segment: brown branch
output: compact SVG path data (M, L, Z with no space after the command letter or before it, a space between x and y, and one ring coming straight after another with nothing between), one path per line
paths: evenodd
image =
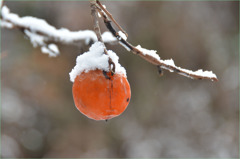
M126 35L127 38L128 36L128 35L125 30L122 29L122 28L116 21L110 13L111 12L107 12L109 11L105 8L104 7L100 2L101 1L97 0L96 1L99 6L104 12L104 13L108 14L107 15L114 23L119 29L120 30Z
M91 30L77 31L68 31L70 30L64 28L60 29L57 29L46 22L45 20L33 17L28 16L26 17L20 17L16 14L10 12L8 8L4 5L1 9L1 26L2 28L11 29L17 29L21 31L27 36L25 32L26 31L28 31L36 35L42 36L44 44L45 43L58 43L70 45L79 45L79 43L85 41L87 45L88 44L97 41L97 38L95 32ZM110 38L110 41L108 36L104 36L108 38L103 38L104 43L105 42L112 43L116 41L114 37ZM39 27L40 24L43 27Z
M91 15L93 19L94 32L96 33L98 40L99 41L103 43L103 42L100 29L98 20L97 19L97 18L96 7L97 9L96 4L96 0L91 0L90 4L91 8Z
M70 41L60 37L51 35L46 32L42 29L43 30L38 30L33 32L36 34L44 37L44 42L47 43L58 43L74 45L78 45L78 43L82 42L84 39L85 41L85 39L78 37L80 38L71 39ZM32 32L32 29L29 27L23 25L17 24L14 23L14 22L7 20L3 21L6 22L7 22L13 26L10 28L6 28L9 29L17 29L24 33L25 35L24 31L27 30L31 32ZM94 39L90 39L93 41L94 41ZM2 18L1 19L2 21Z
M96 11L97 7L96 4L96 0L91 0L90 4L91 8L91 14L93 19L94 31L97 36L98 40L99 41L103 43L104 47L104 52L107 56L108 54L107 50L103 42L100 29L99 24L97 17L97 13ZM114 73L115 71L115 65L113 61L110 57L109 55L108 58L109 68L110 72Z
M18 29L21 31L31 39L32 37L29 35L27 35L27 32L41 37L42 41L35 41L36 45L43 47L47 46L47 43L51 42L56 43L56 42L66 44L78 44L76 43L87 39L90 41L96 41L96 34L99 41L102 41L101 32L96 30L99 28L94 27L95 33L89 30L83 31L72 32L66 29L65 30L57 29L44 21L44 20L31 17L18 17L18 15L9 12L8 8L5 5L0 12L5 14L1 14L1 26L10 29ZM124 32L121 28L116 22L112 16L101 4L98 0L93 0L95 8L94 10L98 9L99 12L102 16L105 24L108 29L117 40L123 46L129 51L133 53L138 55L147 61L157 66L160 73L162 73L162 69L169 70L171 72L175 72L181 75L186 76L193 79L209 79L214 81L218 81L217 80L216 76L210 72L203 72L207 74L210 73L210 76L204 76L199 72L195 72L178 67L173 64L172 65L163 60L157 58L135 47L131 44L122 38L115 30L112 26L109 17L118 27L118 28ZM110 58L109 63L110 70L114 70L114 64ZM94 21L98 23L97 20L96 10L94 16L95 20ZM32 22L30 23L26 23L26 18ZM45 27L37 27L38 23ZM110 42L115 41L114 37ZM33 24L32 19L34 22Z
M122 38L116 31L111 24L111 22L106 15L105 11L98 8L101 15L103 19L105 24L108 29L118 40L121 45L129 51L130 51L133 53L138 55L147 61L158 67L158 70L161 74L162 76L162 69L165 69L171 72L175 72L179 74L187 77L193 79L209 79L213 81L218 81L218 79L214 76L208 77L210 76L204 76L195 72L178 67L173 64L173 65L168 64L163 60L158 59L148 54L147 54L140 50L135 47L127 41Z

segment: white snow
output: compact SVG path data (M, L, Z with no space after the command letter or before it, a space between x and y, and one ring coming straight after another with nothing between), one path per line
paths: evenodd
M44 45L44 37L40 35L33 33L27 30L24 30L24 32L30 40L34 47L40 46Z
M211 71L203 71L202 69L198 69L200 70L194 72L196 75L208 77L212 77L217 78L217 76Z
M59 50L55 44L51 44L47 45L46 42L51 41L60 42L68 44L84 40L87 45L91 40L97 41L97 37L93 30L74 31L70 31L65 28L57 29L49 24L44 20L33 17L28 16L24 17L20 17L16 14L10 13L9 9L4 5L1 10L1 14L2 18L1 22L1 26L7 28L11 28L15 26L19 27L28 28L23 31L29 38L34 47L40 46L43 53L46 53L54 57L59 54ZM82 55L78 56L76 65L70 74L70 78L73 83L76 76L83 71L87 71L91 70L100 69L108 71L108 56L103 53L104 46L101 42L97 42L91 46L90 50ZM216 78L216 75L211 71L202 71L204 70L193 71L185 69L175 66L173 59L167 60L161 60L159 56L155 50L150 50L143 48L139 45L136 48L138 49L145 55L151 56L160 62L165 64L165 65L173 67L187 73L204 77ZM112 59L116 66L116 73L122 73L126 75L126 71L118 62L118 57L113 51L108 51L109 55ZM104 32L102 35L103 41L108 43L118 41L110 32ZM125 40L127 39L126 35L120 31L117 33ZM160 66L172 72L173 70L168 67ZM122 43L120 41L120 44L130 51L130 49Z
M98 15L99 19L101 16L102 15L98 12L97 11ZM106 7L107 6L103 5L102 6L106 9Z
M211 71L203 71L202 69L196 70L198 71L193 71L185 69L178 67L176 67L183 71L188 73L191 74L203 77L213 78L217 78L217 76Z
M106 31L108 32L104 32L102 35L102 38L105 43L108 43L117 41L117 39L111 34L113 33Z
M4 21L0 20L2 21L0 23L2 28L6 28L11 29L13 28L13 25L11 23Z
M155 50L148 50L144 48L142 48L139 44L136 48L140 50L144 55L148 55L153 57L157 60L158 60L162 63L168 66L171 66L169 67L161 66L161 67L166 69L170 71L170 72L174 72L174 70L169 68L171 67L181 70L183 72L190 74L199 76L204 77L213 78L217 78L215 74L211 71L204 71L201 69L200 69L196 71L189 70L181 68L182 67L177 67L172 59L165 60L161 60L158 54L157 55ZM183 74L182 75L190 77L190 76L180 72L179 74Z
M175 65L173 60L171 59L167 60L160 60L160 62L172 67L180 70L183 72L190 74L199 76L204 77L213 78L217 78L217 76L211 71L204 71L201 69L200 69L196 71L194 71L182 68ZM168 67L169 68L162 66L160 67L162 67L170 71L170 72L174 72L174 70L173 70ZM191 78L190 76L180 72L181 73L178 73Z
M57 57L55 56L59 55L59 51L57 46L54 44L50 44L46 47L47 46L42 46L41 49L42 52L48 54L49 54L50 57Z
M168 65L175 66L175 64L173 60L172 59L168 59L166 60L161 60L161 62L167 64Z
M52 44L50 44L48 45L49 49L50 49L57 54L59 54L59 50L57 46L58 45Z
M57 46L58 45L53 44L49 44L47 47L46 44L44 42L45 37L34 33L27 30L24 31L25 33L29 38L34 47L40 46L41 47L41 51L46 54L49 54L50 57L55 57L60 54L59 50Z
M118 31L119 36L123 39L126 40L127 40L127 36L121 31Z
M10 13L8 8L5 6L3 6L2 10L2 14L3 20L9 21L10 22L16 25L21 26L27 28L33 32L40 32L44 34L49 35L50 37L58 39L58 38L66 43L69 43L73 41L79 40L92 39L96 42L97 38L94 32L90 30L78 31L76 31L72 32L67 29L63 28L61 29L57 29L54 27L50 25L44 20L29 16L26 16L21 18L16 14Z
M154 50L150 50L143 48L139 45L135 47L137 48L137 49L141 51L144 55L148 55L153 57L158 60L160 60L160 58L158 54L156 52L158 51Z
M107 56L104 52L104 47L103 43L99 42L95 42L90 48L89 51L82 54L77 57L75 66L69 74L70 75L70 79L73 83L77 75L81 74L83 72L87 72L91 70L95 70L98 69L106 71L109 71L109 62L108 64L109 56L111 58L115 65L115 73L120 74L124 74L122 75L126 76L126 70L118 63L119 57L113 51L109 50L108 49L108 54Z
M131 51L131 49L123 43L120 41L119 40L119 44L123 46L127 51Z
M30 32L38 34L39 33L43 34L42 36L52 38L49 40L53 39L56 41L60 41L67 44L72 43L83 40L88 44L91 40L96 41L97 41L97 37L93 30L73 31L69 31L69 30L65 28L57 29L49 24L44 20L29 16L21 17L20 18L17 14L11 13L10 13L9 9L5 6L3 6L1 11L2 17L2 22L7 22L17 26L23 27L28 29ZM110 42L118 40L112 36L110 32L110 34L106 32L104 34L104 39L103 37L104 42Z
M3 17L10 13L9 9L5 6L3 6L1 12L1 14Z
M100 19L101 17L101 15L98 11L97 14Z

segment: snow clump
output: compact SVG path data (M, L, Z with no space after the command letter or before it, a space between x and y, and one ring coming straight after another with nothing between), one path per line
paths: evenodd
M118 74L124 74L122 75L126 76L126 70L118 63L119 57L113 51L109 50L108 51L107 50L108 54L107 56L104 52L104 49L105 47L103 43L99 42L95 42L90 48L89 51L82 54L77 57L75 66L69 74L70 76L70 81L74 82L75 79L77 75L81 74L83 72L87 72L91 70L97 70L95 69L103 70L108 72L109 70L109 62L108 64L109 57L111 58L115 65L115 73Z

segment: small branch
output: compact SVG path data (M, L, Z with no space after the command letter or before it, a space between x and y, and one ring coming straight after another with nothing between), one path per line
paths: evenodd
M27 30L34 33L44 37L44 41L47 42L51 41L52 42L59 42L65 44L76 44L76 43L86 39L90 40L97 41L97 38L94 32L89 30L72 32L67 29L63 28L61 29L57 29L54 27L50 25L44 20L33 17L28 17L30 16L24 17L20 17L16 14L12 13L10 13L8 8L5 5L2 9L1 14L2 12L1 22L10 24L9 25L9 27L3 26L2 24L2 27L4 27L8 29L12 29Z
M91 14L93 19L94 31L96 33L98 40L98 41L103 42L101 35L101 33L98 20L97 21L97 16L96 9L97 7L96 6L96 2L97 1L93 0L90 2L91 8Z
M2 0L0 0L0 7L2 8L4 1Z
M158 70L161 74L162 76L162 69L165 69L171 72L175 72L179 74L187 77L193 79L209 79L213 81L218 81L218 80L215 74L214 74L210 71L205 71L203 72L202 70L194 71L196 72L189 70L185 69L175 66L175 65L172 59L170 60L161 60L159 56L155 53L157 52L153 50L149 50L142 48L141 48L140 44L138 47L134 47L133 45L128 42L117 33L111 24L111 22L106 15L105 11L99 9L99 13L100 13L103 19L105 24L108 29L118 40L121 45L129 51L130 51L133 53L138 55L147 61L158 67Z
M1 26L2 28L11 29L17 29L24 33L29 39L32 43L34 47L40 46L41 48L47 46L48 44L55 43L59 43L69 45L79 45L80 42L85 41L86 44L97 41L97 37L94 31L90 30L76 31L69 31L69 30L65 28L57 29L53 26L47 23L45 20L33 17L28 16L24 17L20 17L16 14L10 12L8 8L4 5L1 9ZM103 32L102 37L103 42L112 43L116 42L117 40L116 38L112 36L112 34L108 32Z
M91 0L90 4L91 8L91 13L93 20L95 34L97 35L98 41L102 42L104 46L104 52L107 56L108 54L107 50L103 42L100 29L98 20L97 19L97 14L96 10L97 8L96 4L96 0ZM108 56L109 60L108 58L109 68L110 72L114 73L115 71L115 65L113 61L110 57L111 56Z
M122 28L116 21L113 17L107 10L100 2L99 0L96 0L96 2L99 6L107 15L114 23L119 29L120 30L127 36L125 37L128 37L128 33L127 35L126 30L125 32Z
M161 60L154 50L149 50L145 49L140 46L135 47L131 44L121 35L112 27L111 22L109 18L113 21L122 32L125 32L117 23L112 16L102 5L98 0L93 0L96 8L102 16L105 24L108 30L112 33L106 32L101 35L100 31L97 31L99 28L94 28L95 32L91 30L77 31L70 31L64 28L58 29L50 25L44 20L29 16L25 17L20 17L16 14L10 13L9 9L5 6L2 7L1 12L1 27L9 29L17 29L23 32L30 40L34 47L40 46L43 53L47 53L51 56L56 56L59 54L58 49L56 45L51 43L59 43L71 45L76 45L80 42L84 40L87 45L92 41L94 42L98 40L103 42L112 43L117 41L124 47L129 51L133 53L138 55L147 61L157 66L160 73L162 74L162 69L165 69L171 72L175 72L181 75L194 79L209 79L214 81L218 80L215 74L210 71L205 71L199 70L194 72L190 70L185 69L175 66L173 60ZM110 58L109 62L109 66L114 72L114 64ZM94 18L97 18L95 10ZM97 19L95 20L98 24ZM96 4L99 6L97 8Z

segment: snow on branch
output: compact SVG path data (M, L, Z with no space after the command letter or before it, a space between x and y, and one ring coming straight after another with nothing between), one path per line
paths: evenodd
M213 81L218 81L217 76L211 71L203 71L202 69L196 70L198 71L193 71L182 68L175 65L173 60L172 59L168 60L162 60L156 52L158 52L154 50L150 50L143 48L139 45L135 47L127 41L126 42L126 37L121 34L114 29L111 23L112 18L106 10L101 3L97 0L98 8L98 10L102 17L106 26L111 33L116 37L120 45L121 45L126 49L131 52L138 55L147 61L157 66L158 68L159 73L162 74L162 68L171 72L175 72L179 74L187 77L193 79L209 79Z
M21 17L20 17L16 14L10 12L8 8L4 5L1 10L1 26L2 28L13 29L18 29L22 31L29 39L35 48L36 47L41 47L41 51L48 54L54 57L58 55L59 51L57 45L53 43L59 43L71 45L77 45L80 41L85 41L85 44L89 44L91 42L95 42L97 41L97 37L94 31L90 30L76 31L69 31L69 30L65 28L57 29L46 22L45 20L29 16ZM102 34L103 42L110 43L117 41L115 37L109 32L105 32Z
M57 29L46 22L45 20L29 16L20 17L16 14L10 12L6 6L3 6L1 10L1 27L9 29L18 29L24 33L30 40L34 47L40 47L42 52L54 57L59 54L59 49L55 43L59 43L71 45L77 45L80 41L85 41L85 44L89 44L90 42L94 42L98 41L97 37L95 32L91 30L75 31L70 31L65 28ZM117 41L125 48L133 53L138 55L147 61L157 66L160 74L162 72L162 68L171 72L175 72L181 75L194 79L209 79L213 81L217 81L218 80L215 74L211 71L205 71L201 70L195 71L184 69L175 65L173 59L167 60L162 60L156 52L155 50L150 50L142 48L139 44L136 48L127 41L127 34L117 23L113 18L111 14L104 8L100 1L96 0L98 10L100 14L103 19L106 26L110 32L104 32L101 36L104 43L113 43ZM111 24L111 19L121 31L117 32L115 30Z

